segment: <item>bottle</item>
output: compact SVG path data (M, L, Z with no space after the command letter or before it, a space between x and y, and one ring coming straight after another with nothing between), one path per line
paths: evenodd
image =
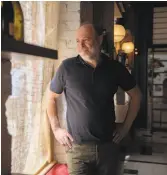
M9 37L12 37L13 39L14 33L14 15L13 6L11 1L3 1L1 5L1 28L2 36L5 35Z
M23 41L24 39L24 26L23 22L24 22L23 18L23 14L19 1L12 1L12 3L14 11L14 39L16 40Z

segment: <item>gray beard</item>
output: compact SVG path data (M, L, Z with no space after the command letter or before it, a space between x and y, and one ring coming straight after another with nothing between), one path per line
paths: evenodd
M89 60L94 60L98 62L100 58L100 51L99 54L97 54L90 56L80 56L84 59Z
M97 62L98 63L100 59L100 57L98 56L80 56L85 60L91 60L92 61L93 60Z

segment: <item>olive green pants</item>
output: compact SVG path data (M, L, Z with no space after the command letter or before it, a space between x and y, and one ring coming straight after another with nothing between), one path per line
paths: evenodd
M90 143L92 144L84 144L80 145L74 144L73 145L71 149L66 150L67 156L67 160L68 170L70 175L118 175L120 160L119 161L120 156L119 145L112 143L98 144L94 144Z

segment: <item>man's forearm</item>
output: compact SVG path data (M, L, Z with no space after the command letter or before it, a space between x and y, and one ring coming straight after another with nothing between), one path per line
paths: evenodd
M124 122L124 125L128 127L131 127L132 124L135 119L140 108L140 106L141 96L139 95L135 97L133 97L130 101L129 108L127 114L127 116Z
M56 100L50 100L48 101L47 112L51 126L51 127L53 131L57 129L58 128L60 128L60 126L57 113Z
M113 140L114 143L119 143L128 133L132 125L134 120L136 117L140 107L140 100L141 98L139 90L136 88L128 92L128 93L131 97L131 98L128 111L127 114L127 116L123 124L121 125L116 125L119 127L117 127L115 132L113 134L114 137Z

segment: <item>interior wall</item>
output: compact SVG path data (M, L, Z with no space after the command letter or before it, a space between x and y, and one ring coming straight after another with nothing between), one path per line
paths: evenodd
M60 2L60 10L59 17L60 15L58 26L58 53L59 57L58 62L55 66L55 72L63 60L77 55L76 48L76 42L75 37L76 31L78 28L80 24L80 2L73 2L69 1L63 2L64 1ZM63 93L59 98L58 103L58 114L61 126L66 129L66 101ZM62 163L66 163L66 157L64 148L55 140L55 146L54 148L55 158L58 162Z

